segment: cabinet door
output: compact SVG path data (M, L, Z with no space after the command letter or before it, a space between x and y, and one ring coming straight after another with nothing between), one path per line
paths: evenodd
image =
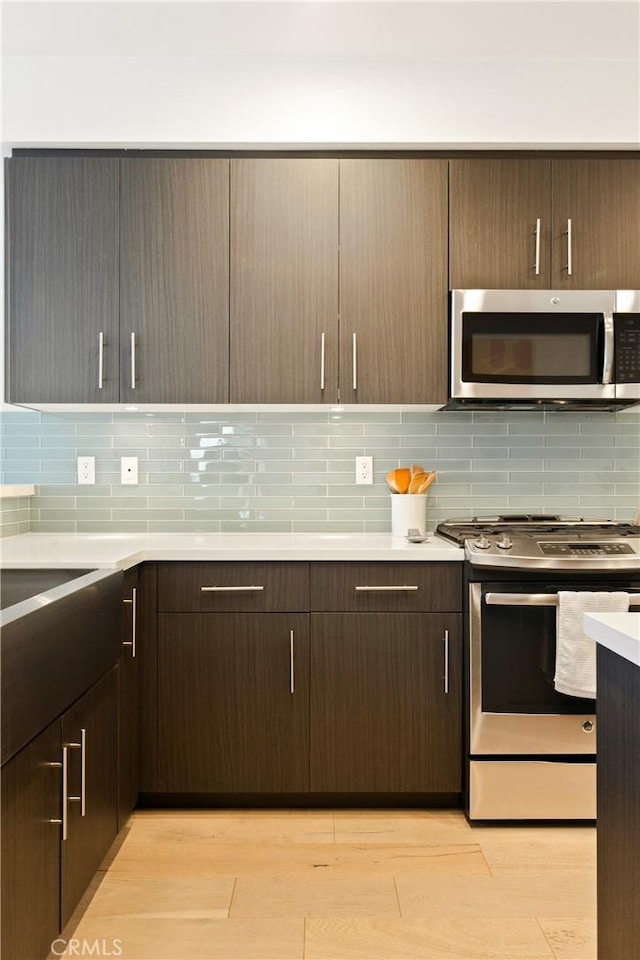
M118 167L117 159L65 158L18 158L7 160L8 313L8 399L17 402L94 402L118 400Z
M231 161L231 401L242 403L285 403L334 402L337 398L338 237L338 160L326 159L242 159Z
M450 161L450 289L549 288L551 274L551 161L532 159L472 159Z
M139 746L139 703L138 680L139 646L139 574L137 566L125 572L123 591L122 646L119 664L118 711L118 830L123 826L136 804L138 795Z
M159 614L159 788L165 792L237 793L298 792L308 790L308 614Z
M461 788L461 616L454 614L373 614L325 613L312 615L310 669L312 678L310 732L311 748L310 791L349 792L459 792Z
M441 403L447 400L447 164L438 160L354 160L340 160L340 400L345 403Z
M640 289L640 161L636 159L563 159L552 162L553 239L553 286L575 289Z
M68 750L68 838L62 842L62 927L66 924L117 833L117 666L79 700L62 718L62 739Z
M2 832L1 888L2 896L2 956L8 960L37 960L48 956L52 941L60 930L61 748L60 741L60 722L55 721L2 768L1 782Z
M229 172L229 161L206 159L142 159L121 160L121 399L130 402L219 403L228 401Z

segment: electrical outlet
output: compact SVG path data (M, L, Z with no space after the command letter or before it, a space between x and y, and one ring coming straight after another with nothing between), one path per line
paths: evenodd
M83 485L95 485L95 456L82 456L77 458L77 483Z
M132 456L130 457L121 457L121 485L138 485L138 457Z
M362 456L360 457L356 457L355 464L355 481L357 485L373 485L373 458L369 456Z

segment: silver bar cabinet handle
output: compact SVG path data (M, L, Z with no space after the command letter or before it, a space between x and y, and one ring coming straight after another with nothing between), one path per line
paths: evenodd
M122 646L132 646L132 657L136 658L137 624L137 588L132 588L132 597L129 599L124 599L123 603L132 605L131 641L123 641Z
M62 799L61 820L52 820L51 823L61 823L62 829L62 840L66 841L68 837L68 750L65 745L62 749Z
M355 585L355 592L414 592L419 590L419 585Z
M131 332L131 336L130 340L131 344L131 388L136 390L136 345L135 332Z
M357 334L354 332L352 336L352 387L354 391L357 390Z
M98 367L98 389L103 390L104 370L104 335L103 331L99 331L99 344Z
M86 817L86 735L86 728L81 728L81 809L81 816Z
M294 632L292 629L290 632L290 690L291 694L294 694L295 690L294 656Z
M81 806L81 816L85 818L86 812L86 728L81 728L80 742L70 742L66 744L64 749L80 749L81 753L81 783L80 796L68 796L67 799L70 802L80 802Z
M541 233L541 219L537 218L536 222L535 237L535 275L540 275L540 255Z
M222 593L239 592L260 592L264 590L264 586L262 585L221 586L214 586L201 586L200 588L201 592L218 592Z
M444 634L444 693L449 694L449 631L445 629Z
M66 753L66 747L64 746L62 754L62 762L58 761L44 763L44 766L51 768L62 768L62 814L61 818L49 818L47 822L62 826L62 839L67 840L67 823L65 805L65 798L67 790Z
M557 594L530 594L508 593L486 593L484 602L488 605L527 606L547 606L554 607L558 605L558 598ZM630 607L636 607L640 606L640 597L636 600L630 600Z
M566 233L567 237L567 270L568 276L572 276L572 219L567 219L567 229Z
M614 322L612 314L604 314L604 346L602 383L606 385L611 383L613 374L614 345Z
M323 391L325 390L325 340L326 342L325 331L321 335L321 352L320 375L320 390Z

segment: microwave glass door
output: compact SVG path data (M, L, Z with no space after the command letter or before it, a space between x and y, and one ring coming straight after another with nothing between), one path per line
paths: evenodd
M599 313L565 313L559 314L537 313L476 312L462 311L462 367L464 380L473 383L546 384L598 384L601 380L603 341L603 315Z

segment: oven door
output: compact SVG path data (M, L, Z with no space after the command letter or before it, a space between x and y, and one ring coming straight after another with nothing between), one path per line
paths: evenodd
M512 581L507 583L473 583L469 585L470 648L470 753L475 756L488 755L534 756L539 755L592 755L596 753L595 700L570 697L557 692L554 687L557 599L548 584ZM588 589L583 585L563 585L561 589Z
M452 292L451 341L451 397L455 399L539 400L550 399L601 400L614 399L613 368L614 333L613 320L614 295L610 292L554 291L466 291Z

